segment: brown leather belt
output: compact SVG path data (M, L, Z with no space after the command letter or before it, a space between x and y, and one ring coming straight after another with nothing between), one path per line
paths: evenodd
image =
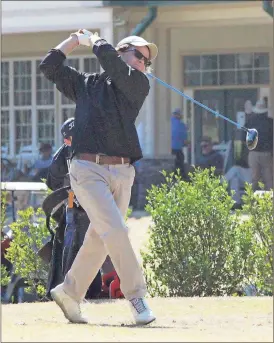
M103 165L104 164L112 165L119 164L126 164L130 163L130 158L124 157L111 156L95 154L85 153L79 153L76 155L76 159L83 160L85 160L96 163L97 164Z

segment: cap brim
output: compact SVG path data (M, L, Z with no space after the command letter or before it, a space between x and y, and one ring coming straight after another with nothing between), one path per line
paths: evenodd
M149 48L150 52L150 60L154 60L157 57L158 53L158 49L156 45L157 44L151 43L138 42L134 42L132 43L128 43L134 46L147 46Z
M254 108L253 109L253 113L260 114L262 114L268 112L268 109L257 109L256 107Z

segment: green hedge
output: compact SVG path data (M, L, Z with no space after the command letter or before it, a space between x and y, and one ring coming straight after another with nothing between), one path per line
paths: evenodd
M158 187L154 186L148 191L146 210L150 213L154 224L150 228L149 232L150 236L147 247L142 252L143 264L149 292L152 296L210 296L231 295L235 294L246 285L253 282L262 290L269 290L269 278L271 274L273 258L271 254L272 248L273 236L271 231L273 227L273 213L270 209L272 202L267 196L257 201L249 185L244 199L245 205L243 211L232 212L233 201L227 190L227 183L219 177L214 176L214 170L196 170L191 176L191 182L185 182L177 175L163 173L165 177L165 183ZM250 215L247 220L243 220L243 215L247 211ZM253 205L259 203L258 207Z

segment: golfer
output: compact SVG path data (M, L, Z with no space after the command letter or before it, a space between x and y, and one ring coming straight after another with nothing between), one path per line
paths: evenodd
M97 35L85 30L79 30L49 52L40 64L40 69L47 79L53 82L61 93L76 103L75 120L75 132L72 142L72 158L70 170L71 186L78 200L88 215L90 222L84 241L63 283L51 290L52 297L62 310L66 318L72 323L84 323L88 321L81 315L80 304L84 297L88 288L108 254L112 261L121 281L121 289L125 297L129 301L136 323L142 325L152 322L155 318L145 299L146 287L143 275L129 239L124 219L128 208L135 172L132 163L142 158L142 154L135 126L135 121L144 102L149 93L149 82L145 74L158 52L157 46L137 36L130 36L119 42L116 48ZM89 46L97 58L105 72L91 74L83 73L64 65L65 57L80 45Z

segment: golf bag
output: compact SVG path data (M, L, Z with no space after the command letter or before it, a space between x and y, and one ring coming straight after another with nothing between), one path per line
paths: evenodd
M68 198L68 192L71 187L65 187L52 192L44 201L42 207L46 215L47 226L50 236L47 243L39 250L38 254L45 262L50 264L47 286L47 297L51 299L50 290L60 283L62 283L67 272L70 268L82 244L89 224L89 220L84 210L80 207L74 206L73 210L74 224L71 231L72 238L69 241L69 245L65 244L67 231L68 227L66 221L66 211L67 211L65 203ZM100 295L102 286L102 279L100 269L95 278L91 284L85 296L86 299L96 298ZM55 228L51 230L50 223L51 216L55 220L57 224Z

